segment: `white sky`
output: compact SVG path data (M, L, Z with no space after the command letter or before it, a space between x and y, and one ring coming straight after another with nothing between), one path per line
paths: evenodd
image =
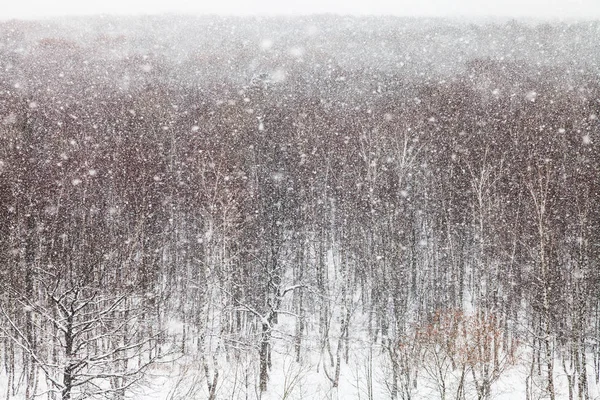
M19 18L34 18L70 15L109 14L154 14L166 12L179 13L245 15L267 15L320 13L393 15L426 16L465 16L476 17L487 16L510 17L571 18L600 18L600 0L3 0L0 9L0 19Z

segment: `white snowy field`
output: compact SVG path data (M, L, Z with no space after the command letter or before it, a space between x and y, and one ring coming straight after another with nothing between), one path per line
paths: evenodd
M323 370L322 364L324 360L317 356L306 358L297 364L294 354L285 351L285 346L280 346L273 356L273 365L271 370L268 391L262 394L258 392L258 360L255 356L237 363L223 362L220 368L220 382L217 389L217 399L259 399L272 400L295 399L299 400L392 399L391 390L391 370L389 358L381 349L360 346L362 340L356 340L348 364L344 363L341 368L339 387L333 388ZM180 360L179 365L172 369L169 376L165 375L157 377L156 385L139 398L162 400L208 399L208 391L201 365L191 360ZM526 381L531 363L526 351L521 354L519 362L506 370L498 381L493 384L490 399L501 400L527 399ZM422 371L410 394L412 400L436 400L441 399L436 383ZM567 377L561 366L560 361L555 360L556 399L569 399L568 382ZM542 373L533 383L530 400L540 400L548 398L545 392L545 378ZM590 374L588 378L591 399L600 399L600 388L594 376ZM456 399L456 382L454 373L450 372L448 378L447 399ZM464 399L478 399L472 380L468 378ZM397 399L409 399L398 392ZM592 371L591 365L588 371Z
M232 343L226 345L222 339L213 354L181 357L172 362L157 363L149 369L140 384L127 392L126 398L134 400L178 400L211 399L208 382L216 381L215 399L307 400L384 399L393 399L392 370L389 354L381 345L373 345L367 336L365 321L357 317L353 318L348 337L347 363L345 343L341 359L339 385L334 388L330 379L334 369L331 360L335 358L337 340L331 339L331 356L328 349L321 350L318 337L304 336L300 362L296 360L293 337L293 316L281 316L272 339L272 363L269 373L268 389L262 394L259 390L259 364L258 349L242 347ZM527 380L531 367L531 351L523 344L513 364L506 367L497 381L493 382L489 399L502 400L526 399L537 400L547 399L545 371L534 372L527 395ZM435 377L424 360L418 360L416 379L404 387L400 381L395 399L430 400L442 399L440 392L440 380ZM446 399L479 399L471 374L465 377L463 394L457 396L459 368L448 367L444 376ZM568 368L557 358L554 363L554 371L556 399L569 399L568 380L567 374ZM0 376L0 392L6 400L27 400L22 390L8 388L6 376L3 372ZM600 399L600 387L590 364L588 371L589 399ZM52 399L47 392L46 381L40 373L36 398ZM182 339L172 331L182 331L183 324L171 322L173 342ZM88 398L74 393L73 399ZM196 338L187 338L191 345Z

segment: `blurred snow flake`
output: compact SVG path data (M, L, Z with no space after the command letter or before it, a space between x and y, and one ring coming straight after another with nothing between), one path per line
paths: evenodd
M15 124L17 121L17 117L16 113L12 112L11 111L2 121L2 123L6 125L13 124Z
M49 205L51 206L48 206L44 209L45 213L49 214L50 215L56 215L58 212L58 207L54 205Z
M538 95L538 93L534 91L529 91L526 95L526 99L531 102L535 102Z
M274 172L276 173L272 173L271 176L272 180L276 182L281 182L284 178L284 174L281 172Z
M588 145L591 144L591 139L589 135L585 135L582 137L582 141L584 145Z
M261 49L266 51L267 50L271 49L273 45L273 40L268 38L264 39L263 39L260 44Z
M304 55L305 51L304 48L300 47L293 47L289 49L289 54L294 57L299 58L300 58Z
M276 69L271 76L271 80L276 83L280 83L286 80L286 74L285 70L281 69Z

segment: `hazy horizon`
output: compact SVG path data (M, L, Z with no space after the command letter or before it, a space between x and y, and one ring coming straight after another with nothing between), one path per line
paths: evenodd
M118 1L110 0L92 4L68 0L58 0L50 3L42 0L24 0L6 5L0 11L0 20L15 19L39 19L68 16L113 15L152 15L169 13L174 14L242 16L285 16L319 14L329 13L343 15L380 15L418 17L477 18L526 18L555 20L560 19L600 19L600 2L592 0L507 0L501 3L493 0L476 1L472 0L429 0L425 1L411 0L398 1L380 0L365 1L365 0L346 2L342 0L308 0L300 4L291 4L270 0L265 0L246 2L239 0L226 0L215 3L202 1L192 4L183 0Z

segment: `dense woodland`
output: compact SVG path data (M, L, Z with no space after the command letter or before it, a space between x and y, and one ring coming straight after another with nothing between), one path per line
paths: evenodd
M600 137L600 23L499 21L465 23L456 21L322 16L283 19L192 17L99 18L0 23L0 379L5 399L144 399L140 391L162 372L187 363L186 379L197 375L198 391L170 395L170 399L260 398L270 393L274 363L284 350L300 365L316 359L314 369L335 392L358 347L385 364L378 392L365 377L366 399L416 399L427 387L429 399L491 399L500 376L513 365L526 365L524 399L591 399L590 388L600 377Z

